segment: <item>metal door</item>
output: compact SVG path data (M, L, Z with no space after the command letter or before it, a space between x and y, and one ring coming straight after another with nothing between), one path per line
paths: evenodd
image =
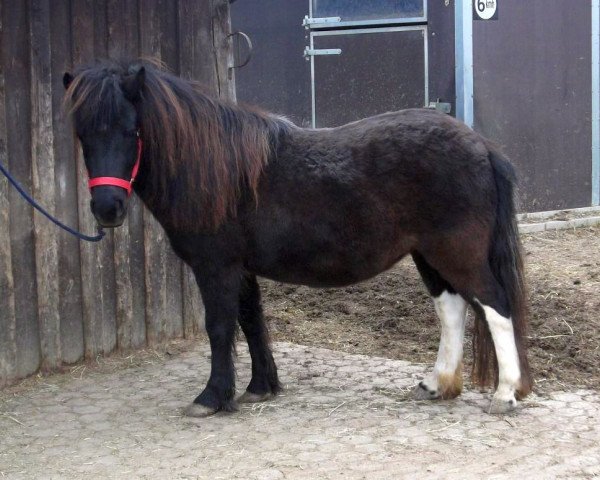
M236 71L236 83L238 99L263 106L278 113L287 115L303 126L332 126L391 110L428 106L431 100L448 104L453 115L455 98L454 69L454 0L285 0L239 0L232 4L232 22L234 30L242 30L250 36L255 47L252 60L248 66ZM319 55L324 50L333 50L332 55Z
M380 113L414 107L423 107L428 105L427 27L423 25L311 32L311 61L312 121L314 127L331 127Z
M312 124L316 127L330 127L382 112L415 107L429 107L431 98L436 100L431 105L448 113L452 111L455 98L454 87L454 30L453 6L449 0L341 0L310 0L310 11L303 24L310 30L310 44L304 53L311 59L311 98ZM432 66L435 78L432 83L430 76ZM436 52L430 55L431 44Z

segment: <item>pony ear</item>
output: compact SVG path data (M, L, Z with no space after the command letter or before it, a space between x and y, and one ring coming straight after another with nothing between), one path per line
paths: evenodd
M134 101L140 99L140 94L145 82L145 66L139 66L134 69L127 75L123 77L122 84L122 88L125 95L129 100Z
M65 89L68 89L72 82L74 78L74 77L71 73L67 72L65 72L63 76L63 84Z

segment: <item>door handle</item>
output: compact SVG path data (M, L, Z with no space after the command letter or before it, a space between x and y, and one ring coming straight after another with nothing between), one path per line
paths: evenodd
M312 56L333 55L340 55L343 51L340 49L311 49L310 47L306 46L304 50L303 55L307 60Z
M341 17L330 17L312 18L306 15L303 20L302 24L306 29L322 27L341 22Z

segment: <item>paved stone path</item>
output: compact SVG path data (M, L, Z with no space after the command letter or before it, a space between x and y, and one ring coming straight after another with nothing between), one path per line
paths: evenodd
M458 400L440 402L416 402L409 399L408 392L426 370L426 366L281 343L275 345L275 355L286 391L273 402L243 407L239 413L202 419L183 418L179 412L198 392L208 375L208 351L205 344L169 359L108 374L97 373L53 385L53 377L18 395L0 395L0 478L31 479L69 478L254 479L298 479L503 478L588 478L600 475L600 393L589 391L563 392L525 402L515 416L494 416L484 413L490 396L468 391ZM239 390L246 385L249 375L249 355L241 346L238 360Z

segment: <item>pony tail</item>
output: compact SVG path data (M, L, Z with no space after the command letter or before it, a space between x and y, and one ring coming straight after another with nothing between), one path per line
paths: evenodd
M488 145L489 157L497 190L497 202L496 221L489 252L489 263L494 276L506 294L511 316L519 360L521 377L520 386L516 394L519 399L531 392L532 380L527 354L526 336L528 311L527 304L527 294L524 278L520 239L515 214L514 196L515 174L513 167L494 147ZM493 369L495 382L497 384L498 370L493 343L487 324L481 317L481 312L477 312L478 318L474 333L474 349L475 363L473 373L476 381L482 385L487 383L491 369Z
M475 314L475 319L472 340L473 355L474 361L472 371L472 382L480 386L484 387L490 384L492 379L495 387L497 387L498 381L498 365L493 340L487 324L483 310L479 308L474 308Z

